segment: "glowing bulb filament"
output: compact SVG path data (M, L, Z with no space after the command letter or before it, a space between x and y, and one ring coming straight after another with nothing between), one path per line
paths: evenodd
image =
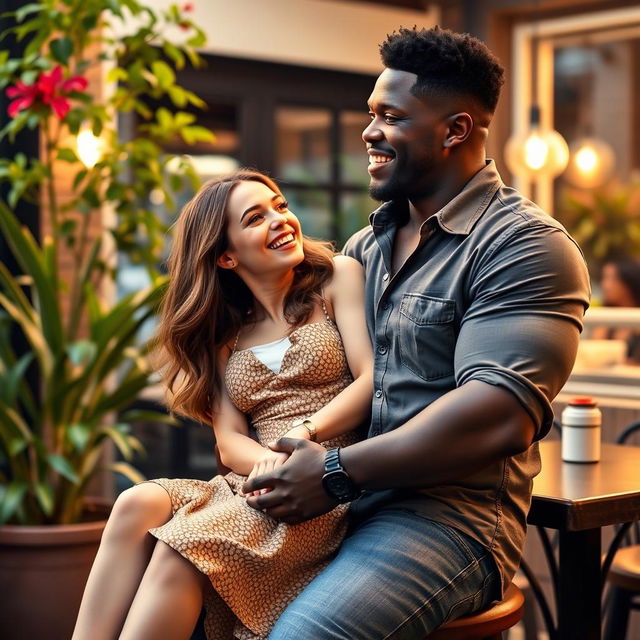
M525 142L525 164L532 170L539 170L545 165L549 151L549 146L545 140L535 133L532 133Z
M578 150L575 156L575 161L578 169L584 173L590 173L595 170L599 163L599 158L597 152L592 147L586 146Z

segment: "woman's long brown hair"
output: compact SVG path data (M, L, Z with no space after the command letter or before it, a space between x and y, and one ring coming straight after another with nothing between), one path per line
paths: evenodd
M222 373L216 363L218 351L236 336L254 309L254 297L249 289L235 272L218 267L217 260L227 249L227 203L232 190L242 181L261 182L280 196L282 192L269 177L250 169L241 169L220 179L207 182L185 206L177 220L172 248L168 262L169 284L163 301L157 338L161 369L170 409L209 424L213 423L213 408L220 389ZM333 250L330 243L303 237L304 260L294 268L294 280L285 300L285 315L293 329L308 320L320 299L322 287L333 275Z

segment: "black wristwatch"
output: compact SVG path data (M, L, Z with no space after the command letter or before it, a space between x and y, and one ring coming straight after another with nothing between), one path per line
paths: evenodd
M340 460L340 448L332 448L327 451L324 462L324 474L322 478L322 483L324 488L328 495L335 499L340 503L344 503L352 501L361 494L346 471L342 466Z

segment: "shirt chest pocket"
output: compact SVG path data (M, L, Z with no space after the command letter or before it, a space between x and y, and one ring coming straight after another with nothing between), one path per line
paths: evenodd
M434 380L453 375L453 367L455 343L455 301L410 292L402 297L398 323L398 333L401 361L403 365L424 380Z

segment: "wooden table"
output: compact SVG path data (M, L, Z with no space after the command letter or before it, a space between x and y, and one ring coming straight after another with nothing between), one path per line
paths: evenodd
M534 479L532 503L528 519L529 524L559 530L559 562L558 627L560 640L595 640L601 638L601 530L603 526L632 521L640 516L640 447L603 444L601 462L588 464L561 462L560 441L540 442L542 472Z

